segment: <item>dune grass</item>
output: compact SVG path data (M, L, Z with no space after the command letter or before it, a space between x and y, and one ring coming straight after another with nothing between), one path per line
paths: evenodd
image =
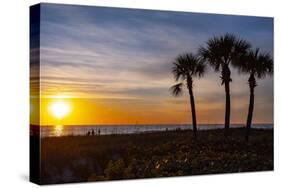
M228 173L273 170L273 130L252 130L249 143L245 143L245 129L241 128L232 128L228 140L224 140L224 130L211 130L199 131L196 143L193 139L193 134L191 130L171 131L141 134L121 135L87 136L72 136L41 138L41 179L43 184L91 181L116 180L123 179L165 177L220 173Z

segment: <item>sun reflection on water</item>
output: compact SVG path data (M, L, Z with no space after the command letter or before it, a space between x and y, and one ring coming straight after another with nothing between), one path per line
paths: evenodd
M55 136L62 136L63 132L63 126L61 125L56 125L54 128L54 132Z

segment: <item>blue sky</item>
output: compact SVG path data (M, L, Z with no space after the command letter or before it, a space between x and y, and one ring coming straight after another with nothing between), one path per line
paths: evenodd
M159 110L170 105L172 109L180 111L178 118L185 122L186 113L190 113L186 97L176 98L172 97L169 92L169 87L175 83L171 74L171 61L179 54L185 52L194 52L211 37L227 33L231 33L249 41L254 47L258 47L263 51L273 54L273 22L272 18L193 13L112 8L85 6L78 6L51 4L43 4L41 11L41 61L42 91L45 96L52 96L58 93L76 98L88 98L106 100L110 102L118 100L141 100L143 106L136 106L140 108L150 105L149 109L159 116L166 114ZM195 98L200 110L199 115L203 122L220 122L224 109L224 90L220 85L219 74L210 69L205 77L199 80L195 80ZM256 90L256 101L254 122L273 122L273 81L272 76L258 81L258 86ZM247 75L239 75L236 70L232 69L233 82L231 86L233 107L232 116L234 122L243 122L246 115L249 95L247 83ZM214 114L214 119L208 119L208 113Z

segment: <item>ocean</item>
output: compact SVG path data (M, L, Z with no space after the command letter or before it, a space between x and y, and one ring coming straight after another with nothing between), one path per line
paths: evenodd
M124 134L133 134L144 133L164 131L179 130L192 130L192 125L178 124L167 124L163 125L78 125L80 126L69 125L61 126L63 125L47 126L40 126L40 133L41 137L65 136L91 135L101 135ZM201 124L198 126L198 130L223 129L225 125L221 124ZM258 129L273 129L273 124L253 124L251 128ZM246 127L242 124L234 124L229 127L233 128ZM31 135L33 134L31 128Z

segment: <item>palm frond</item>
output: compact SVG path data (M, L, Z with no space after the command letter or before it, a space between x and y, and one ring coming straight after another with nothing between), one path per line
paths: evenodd
M254 49L248 50L246 57L239 63L237 65L238 68L241 73L253 74L253 75L259 77L257 78L262 78L266 76L267 75L272 75L273 71L273 61L270 54L261 52L259 48Z
M172 94L173 95L177 97L177 96L181 96L183 92L182 93L183 85L185 84L181 83L180 83L173 85L170 89L170 90Z
M196 67L195 74L195 75L199 77L199 78L203 77L207 70L207 67L205 63L203 62L205 61L200 60L199 59Z
M204 61L205 61L212 66L215 71L221 71L223 67L224 64L235 64L235 60L237 63L239 58L240 60L247 52L251 45L246 41L242 39L237 38L236 36L232 34L226 33L225 35L219 36L220 37L215 36L207 41L205 47L200 47L198 51L198 53Z
M258 78L262 78L268 75L271 76L273 73L273 60L270 54L268 53L259 53L257 58L257 62L256 62L259 66L258 65L256 71Z
M173 63L172 72L176 81L181 80L179 79L184 80L186 76L185 70L183 64L184 66L184 63L185 59L183 55L179 55L178 58L177 56Z
M198 56L191 53L184 53L186 54L182 54L176 57L173 63L172 72L176 81L180 81L179 80L183 81L190 77L194 76L201 77L204 75L206 68L205 64L204 66L204 61Z

